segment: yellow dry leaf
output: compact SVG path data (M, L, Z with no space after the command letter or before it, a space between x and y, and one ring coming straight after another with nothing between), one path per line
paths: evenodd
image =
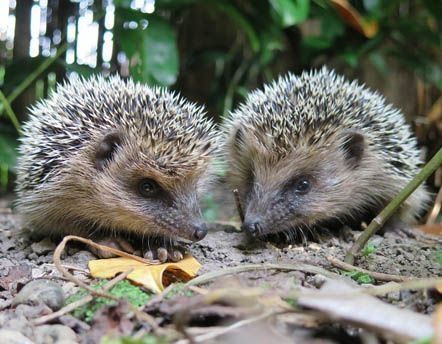
M92 276L98 278L113 278L116 274L134 269L126 278L147 288L155 293L159 293L169 284L175 281L181 281L185 282L195 277L202 265L197 260L191 256L187 256L182 260L175 263L166 263L158 265L150 265L128 258L123 257L106 259L92 260L88 263L89 269Z

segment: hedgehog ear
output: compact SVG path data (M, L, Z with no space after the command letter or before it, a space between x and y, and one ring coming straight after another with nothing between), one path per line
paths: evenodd
M345 158L350 167L355 168L358 166L364 154L366 144L364 135L360 131L354 130L347 130L342 133L341 147L344 152Z
M117 146L121 144L121 135L117 132L113 132L104 136L96 147L94 159L94 165L97 170L103 170L107 163L112 159Z

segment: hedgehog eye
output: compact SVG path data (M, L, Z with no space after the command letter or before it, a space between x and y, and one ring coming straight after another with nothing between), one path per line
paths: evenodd
M296 193L302 195L307 194L311 189L311 182L309 177L307 176L301 176L294 181L293 188Z
M138 188L140 195L144 197L151 197L155 196L158 192L160 188L158 184L157 184L153 179L147 178L145 179L144 179L139 183Z

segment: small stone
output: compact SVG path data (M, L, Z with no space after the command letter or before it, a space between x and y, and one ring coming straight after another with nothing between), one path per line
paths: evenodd
M321 288L323 284L327 281L327 278L325 276L319 275L315 275L312 280L312 284L317 288Z
M6 329L0 329L0 335L1 341L2 343L15 344L34 344L34 342L29 339L19 332L17 331Z
M43 255L50 252L54 251L56 246L55 245L49 238L46 238L40 241L41 242L33 243L31 246L32 251L36 254L39 255Z
M34 332L35 336L36 344L45 344L49 343L54 344L77 344L78 340L76 335L74 331L68 327L63 325L55 324L57 325L42 325L35 328Z
M39 268L33 268L32 271L32 278L35 279L39 278L45 275L45 274L43 270Z
M24 304L37 304L41 303L46 304L50 308L55 311L61 308L64 304L65 298L63 290L58 284L52 281L47 280L43 279L40 279L32 281L22 288L18 294L14 297L13 305Z
M38 255L35 253L33 252L28 255L28 259L34 261L38 259Z

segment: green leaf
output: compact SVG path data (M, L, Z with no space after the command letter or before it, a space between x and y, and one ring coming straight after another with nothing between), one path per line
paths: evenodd
M123 51L125 52L130 61L130 68L131 74L134 80L156 85L169 86L175 83L179 72L179 60L175 34L171 26L165 19L152 15L146 15L136 11L118 8L117 11L125 21L136 21L147 20L147 28L143 29L140 24L134 29L124 28L121 22L116 32L116 38Z
M357 67L359 60L359 54L357 51L349 50L344 52L339 56L347 63L352 67L355 68Z
M11 167L15 166L16 162L17 154L18 156L17 150L18 144L17 140L13 136L2 133L0 133L0 163L1 165L5 165L9 167Z
M303 47L310 50L322 50L331 47L332 43L333 43L330 39L326 38L316 37L307 37L302 40L301 45Z
M326 39L331 40L343 35L345 32L345 25L341 19L337 15L334 11L322 11L319 16L321 23L321 37Z
M289 27L300 23L306 20L308 16L310 8L310 0L269 0L271 5L279 18L280 25L283 27Z

